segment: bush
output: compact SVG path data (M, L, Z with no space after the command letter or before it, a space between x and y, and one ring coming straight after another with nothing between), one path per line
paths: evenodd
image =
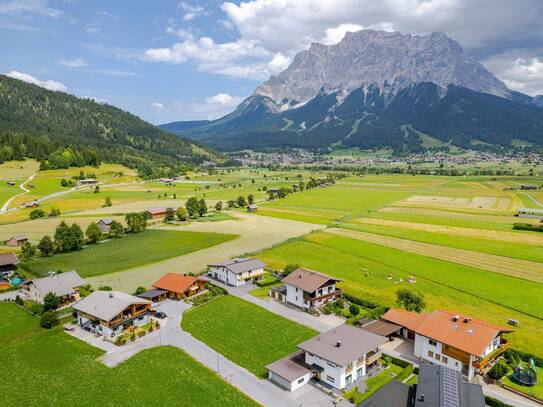
M513 225L513 229L518 230L530 231L543 232L543 225L537 225L525 223L514 223Z
M297 264L287 264L284 268L282 274L286 276L293 272L294 271L299 268L299 265Z
M59 322L57 317L55 313L53 312L44 312L41 317L40 321L40 325L42 328L49 329L56 325L58 325Z
M349 309L350 314L353 316L355 316L359 314L360 313L360 309L358 305L356 304L350 304Z
M490 407L514 407L501 401L491 397L487 396L485 396L485 404Z
M100 291L112 291L112 287L103 285L104 286L99 286L98 289Z
M147 291L145 287L139 286L138 286L135 291L134 294L136 296L141 294Z
M395 378L395 380L402 382L408 378L413 372L414 368L412 364L408 364ZM398 363L393 363L396 364Z
M508 372L509 371L509 367L508 366L504 360L500 360L488 371L488 376L495 380L499 380L503 378Z
M343 298L350 302L358 305L364 308L374 309L380 306L380 304L367 300L358 297L345 293L343 293Z
M44 218L45 216L45 212L41 209L35 209L30 212L30 219L35 219Z
M527 363L529 363L531 358L532 359L533 359L536 366L543 367L543 358L529 353L510 348L508 348L505 353L506 360L510 360L513 356L511 355L513 355L517 358Z
M280 280L274 279L269 279L271 280L259 281L255 282L255 286L256 285L261 288L273 285L279 282L280 282Z

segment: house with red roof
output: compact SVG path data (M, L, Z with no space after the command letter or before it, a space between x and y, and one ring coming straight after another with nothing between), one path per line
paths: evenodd
M474 375L506 350L509 346L508 341L503 338L502 334L513 332L510 329L498 326L460 314L439 310L419 314L399 309L390 309L381 318L385 321L401 326L400 335L414 341L414 355L424 361L449 367L461 372L471 380Z
M206 282L202 279L184 274L171 273L167 273L153 284L154 289L163 291L163 295L168 298L180 300L191 297L205 290L205 286Z

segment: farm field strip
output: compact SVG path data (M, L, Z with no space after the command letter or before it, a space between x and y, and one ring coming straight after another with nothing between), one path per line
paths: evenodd
M509 209L512 200L508 197L483 196L463 197L436 196L418 195L406 199L399 203L400 205L411 206L411 205L418 206L431 206L442 207L478 209L503 211Z
M543 264L530 261L516 259L484 253L410 240L353 230L334 228L329 228L327 232L392 248L404 251L468 266L524 279L538 283L543 283Z
M351 221L351 223L355 223L386 226L430 232L449 234L471 238L485 239L499 241L539 246L543 246L543 236L537 232L519 232L468 228L462 227L448 226L410 222L394 220L373 218L359 218Z
M435 225L484 229L511 231L513 223L519 222L519 218L512 216L463 213L445 210L412 208L389 206L367 215L368 218L380 219L398 221L410 221L414 223L427 224L435 224ZM539 223L538 219L523 218L522 222L531 223Z
M376 224L363 223L358 221L347 223L341 223L340 228L349 229L380 235L388 236L415 241L428 243L441 246L450 247L476 252L486 253L499 256L522 260L527 260L531 262L542 263L541 248L538 246L509 242L505 245L503 241L473 237L467 238L451 233L439 233L423 230L416 230L412 228L402 228L400 224L394 227L380 225Z

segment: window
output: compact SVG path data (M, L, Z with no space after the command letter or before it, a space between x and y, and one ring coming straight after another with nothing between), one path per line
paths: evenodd
M428 355L429 357L433 357L433 351L428 351Z
M446 364L448 363L448 358L446 356L442 356L442 362Z
M434 357L435 357L435 359L439 361L441 359L440 354L436 353Z
M304 382L304 378L302 378L298 380L298 384L303 383Z
M350 367L351 369L353 365L352 362L348 364L347 366L348 370Z
M335 379L332 377L328 375L326 376L328 377L326 377L329 382L334 383Z
M429 340L429 344L433 346L437 346L437 342L431 339Z
M458 366L458 362L455 362L455 366Z

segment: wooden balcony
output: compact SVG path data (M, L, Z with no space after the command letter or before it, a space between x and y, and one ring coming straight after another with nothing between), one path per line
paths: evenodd
M373 351L367 353L366 358L366 365L370 365L379 360L382 356L382 353L379 349L377 352Z
M317 301L319 301L329 297L333 297L337 298L341 297L342 293L341 289L337 289L331 293L327 293L320 296L312 296L304 293L304 300L312 302Z
M261 276L266 272L263 269L262 271L250 272L249 274L245 275L241 276L243 275L238 276L238 280L245 280L250 279Z
M450 357L459 361L467 365L470 363L470 354L466 352L456 348L447 345L443 345L442 352L442 354L448 357Z
M148 312L149 308L145 308L145 309L140 310L133 313L129 313L121 315L121 317L111 320L108 325L109 327L119 325L124 322L130 320L139 316L143 315Z
M496 349L488 355L482 359L478 361L474 361L472 364L474 368L479 369L481 369L485 367L488 363L492 361L503 353L510 347L510 343L506 340L502 340L502 343L499 348Z

